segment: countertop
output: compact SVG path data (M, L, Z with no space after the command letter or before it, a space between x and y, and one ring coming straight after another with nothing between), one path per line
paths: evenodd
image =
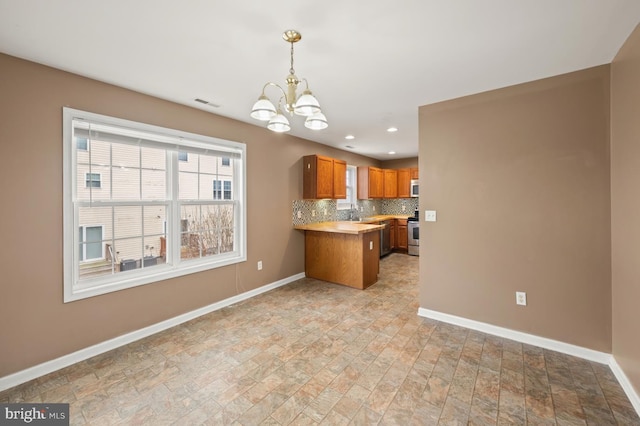
M376 231L384 227L381 225L373 224L373 223L385 220L396 219L406 219L412 216L407 215L376 215L374 216L366 217L359 221L342 221L324 222L301 225L294 226L294 229L303 230L351 234L361 234Z
M361 221L358 223L369 223L381 221L385 220L398 219L403 219L405 220L414 215L373 215L375 216L370 216L365 218Z
M379 225L369 224L365 222L351 221L335 221L333 222L324 222L294 226L295 229L307 231L313 231L337 233L350 234L360 234L377 231L385 226Z

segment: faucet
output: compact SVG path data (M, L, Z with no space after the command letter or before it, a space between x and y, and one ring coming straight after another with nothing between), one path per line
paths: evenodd
M349 211L349 220L352 221L356 220L355 214L356 210L353 204L351 204L351 209Z

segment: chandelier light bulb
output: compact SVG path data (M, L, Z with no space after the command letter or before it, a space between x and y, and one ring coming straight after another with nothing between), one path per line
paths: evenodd
M262 121L267 121L271 119L276 116L276 109L272 102L263 94L258 98L251 111L251 117Z
M300 96L296 102L294 110L295 114L303 116L311 116L321 111L319 103L310 90L306 89Z
M267 126L269 130L280 133L289 131L291 128L288 120L279 109L277 115L270 120Z
M320 112L308 117L305 121L305 127L306 127L312 130L322 130L328 127L328 123L326 118L324 114Z

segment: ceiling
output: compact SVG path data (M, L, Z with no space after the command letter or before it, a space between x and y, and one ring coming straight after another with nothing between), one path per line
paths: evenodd
M418 106L612 62L619 48L640 21L640 0L448 0L406 0L398 3L384 0L325 2L318 1L126 0L0 0L0 52L40 63L263 127L264 123L249 118L249 111L267 81L283 84L289 68L289 45L280 38L285 29L297 29L303 37L295 46L295 74L307 79L329 122L329 128L318 132L306 129L300 116L290 118L293 135L382 160L418 156ZM195 98L205 99L220 107L199 104ZM393 134L386 131L390 125L400 129ZM344 140L347 134L355 135L354 140Z

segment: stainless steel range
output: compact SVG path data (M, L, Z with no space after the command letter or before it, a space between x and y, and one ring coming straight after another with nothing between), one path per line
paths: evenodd
M410 255L419 256L419 221L417 217L410 217L407 222L408 242L408 254Z

